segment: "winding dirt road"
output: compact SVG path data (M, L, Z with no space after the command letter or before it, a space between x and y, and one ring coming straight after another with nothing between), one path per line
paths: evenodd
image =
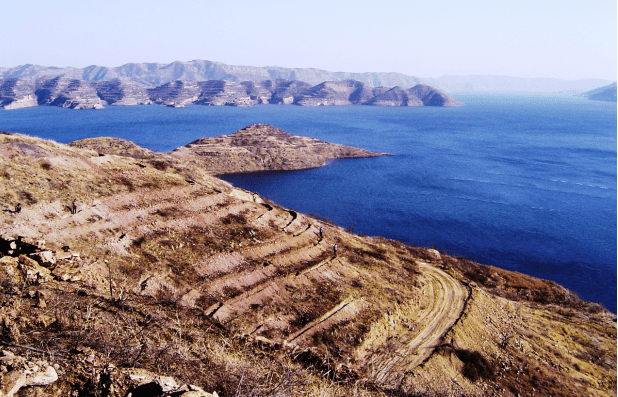
M422 327L398 336L398 347L392 350L383 349L375 354L373 360L373 380L377 383L381 384L388 388L397 387L405 373L412 370L429 357L436 346L440 343L441 339L455 323L463 311L468 292L465 286L440 269L420 262L419 269L427 279L426 287L433 296L432 306L418 322Z

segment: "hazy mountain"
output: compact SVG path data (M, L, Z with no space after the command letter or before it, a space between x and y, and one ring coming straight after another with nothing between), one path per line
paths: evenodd
M611 102L617 102L617 82L612 83L612 84L605 86L586 92L582 95L592 100L606 101Z
M129 80L147 87L155 87L174 80L193 81L222 80L238 82L247 81L258 81L282 79L303 81L312 85L319 84L325 81L338 81L354 79L370 86L399 86L409 88L424 81L418 78L398 73L365 73L331 72L319 69L307 68L260 67L227 65L222 63L200 60L195 60L188 62L174 62L169 64L151 63L131 63L116 67L91 66L84 68L75 68L69 67L63 68L38 66L29 64L13 68L0 68L0 78L30 78L53 77L59 76L90 81L115 80Z
M544 78L529 79L505 76L487 76L479 75L457 76L445 76L438 78L423 78L397 73L372 73L334 72L312 68L287 68L275 66L258 67L229 65L221 63L202 60L194 60L189 62L177 61L169 64L153 63L131 63L116 67L91 66L84 68L60 67L48 67L28 64L12 68L0 68L0 78L21 78L64 77L89 81L129 81L148 88L153 88L175 80L192 81L224 80L233 82L277 80L278 79L302 81L311 85L316 85L328 81L356 80L370 87L400 87L405 89L413 87L418 84L426 84L451 93L516 92L560 93L570 94L581 93L612 83L611 81L599 79L567 80Z
M567 93L582 92L606 85L611 81L599 79L567 80L548 78L523 78L507 76L483 75L452 76L447 75L436 79L425 79L427 84L438 87L452 93L457 92L466 92L470 93L479 92L520 92L553 93Z

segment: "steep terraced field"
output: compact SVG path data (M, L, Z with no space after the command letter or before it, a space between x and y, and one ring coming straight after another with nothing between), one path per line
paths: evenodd
M116 148L127 155L120 156L14 134L0 136L0 202L4 209L0 214L0 288L0 342L6 348L55 359L64 374L46 392L66 395L75 390L91 390L84 395L122 395L127 389L110 368L146 369L214 390L223 396L240 395L503 395L616 394L616 317L599 307L581 301L556 284L442 255L435 250L411 247L390 240L357 236L325 220L304 215L232 186L182 158L150 152L123 143Z

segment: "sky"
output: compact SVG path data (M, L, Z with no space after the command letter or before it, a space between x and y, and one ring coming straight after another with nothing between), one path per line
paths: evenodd
M331 71L362 72L397 72L418 77L440 77L444 75L500 75L531 78L545 77L571 80L593 78L617 81L617 0L503 0L422 0L325 1L233 0L220 1L176 0L0 0L0 67L13 67L26 64L82 67L93 65L113 67L128 63L188 61L199 59L234 65L315 68Z

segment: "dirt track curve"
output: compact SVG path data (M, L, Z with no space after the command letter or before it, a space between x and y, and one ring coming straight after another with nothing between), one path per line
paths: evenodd
M439 343L444 334L450 329L460 316L463 310L468 291L462 284L440 269L420 262L419 269L428 280L425 288L430 289L433 296L431 307L419 322L424 325L418 329L399 336L400 347L394 350L383 350L376 355L373 360L373 381L389 388L397 387L405 373L412 370L428 358Z

